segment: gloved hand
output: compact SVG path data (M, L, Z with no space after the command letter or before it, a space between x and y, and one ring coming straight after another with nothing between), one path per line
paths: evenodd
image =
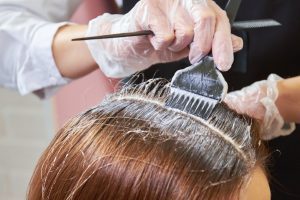
M194 63L198 61L212 50L213 56L219 69L225 71L229 69L233 61L233 50L240 50L243 46L241 38L231 35L231 31L229 22L225 12L217 6L215 2L211 0L140 0L128 14L122 15L117 15L105 14L90 21L88 30L86 36L104 35L114 33L131 32L143 30L150 30L154 32L154 36L141 36L100 40L93 40L87 41L88 46L93 57L107 76L117 78L124 77L146 68L154 64L179 60L185 57L189 56L190 61Z
M287 135L294 131L295 127L295 123L285 123L284 120L280 114L277 107L275 103L278 97L277 81L282 79L280 77L274 74L270 74L267 80L260 81L256 82L251 85L246 87L241 90L232 92L226 95L224 100L227 105L231 108L242 114L246 114L254 118L258 119L261 123L261 138L267 140L280 136Z

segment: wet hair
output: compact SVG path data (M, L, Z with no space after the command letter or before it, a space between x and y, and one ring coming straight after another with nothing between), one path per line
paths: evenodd
M128 85L116 93L109 96L99 105L70 120L57 134L39 160L31 180L27 198L31 200L44 199L54 200L87 199L119 200L160 199L166 200L171 199L229 199L227 200L238 199L242 188L249 180L249 176L256 166L264 167L265 151L264 145L260 142L257 129L254 122L250 118L236 113L223 104L217 106L208 120L203 120L194 116L164 106L169 90L168 82L160 79L155 79L136 85Z

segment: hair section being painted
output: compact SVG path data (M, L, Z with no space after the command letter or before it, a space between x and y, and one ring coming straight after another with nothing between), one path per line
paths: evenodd
M57 134L38 162L29 187L28 199L33 200L47 199L52 200L89 199L118 200L160 199L164 200L185 199L191 200L196 199L238 199L241 188L248 181L249 175L256 165L261 165L265 157L264 148L260 143L257 132L249 118L237 114L221 103L213 112L209 120L205 121L193 116L163 106L169 91L168 82L158 79L154 79L138 85L127 85L120 91L110 96L100 105L70 120Z

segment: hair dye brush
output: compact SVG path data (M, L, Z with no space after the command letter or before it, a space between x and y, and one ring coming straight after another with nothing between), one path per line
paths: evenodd
M216 68L213 58L209 56L205 56L200 62L181 70L178 70L173 77L171 83L170 95L166 102L166 106L177 109L202 118L207 119L210 115L217 104L222 101L227 93L228 88L227 83L220 72Z
M208 118L217 104L224 99L228 89L227 83L220 72L216 68L213 58L210 56L205 56L201 61L191 66L181 70L178 70L173 77L171 83L170 95L166 102L166 106L177 109L184 112L200 117L204 119L208 119ZM236 16L241 0L229 0L226 6L225 10L229 19L230 23L232 24Z
M222 74L216 68L213 58L210 56L206 56L199 62L191 66L176 72L172 79L170 89L170 95L167 100L165 106L176 109L200 117L207 120L218 103L222 101L227 93L228 86ZM237 27L241 29L267 27L280 25L280 23L270 19L265 20L258 20L238 22ZM241 0L229 0L226 6L225 10L229 19L231 26L235 26L234 20L241 2Z

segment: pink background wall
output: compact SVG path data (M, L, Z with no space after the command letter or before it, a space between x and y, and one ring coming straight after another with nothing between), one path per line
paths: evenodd
M68 119L92 106L99 104L105 95L113 91L115 87L116 80L111 80L104 76L100 70L96 70L96 71L80 79L74 81L70 84L61 89L58 94L54 98L54 102L55 116L58 128L62 126ZM113 0L85 0L74 14L72 18L73 22L85 24L91 19L105 12L116 13L118 9Z

